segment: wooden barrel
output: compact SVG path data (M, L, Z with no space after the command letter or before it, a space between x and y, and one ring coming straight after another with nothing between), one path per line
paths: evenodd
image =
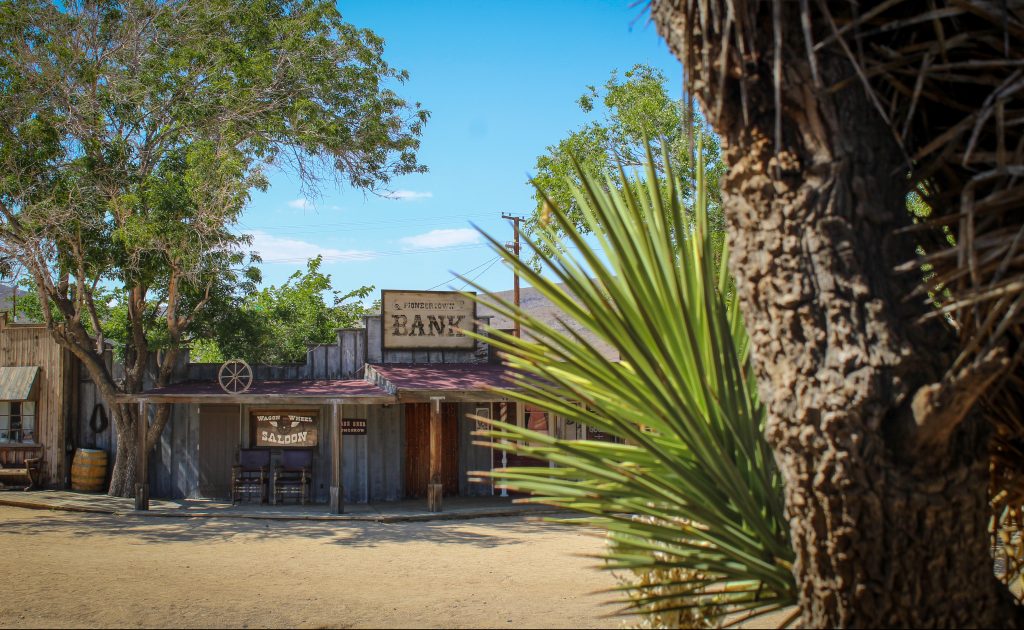
M71 486L73 490L91 492L101 492L105 490L105 485L107 465L107 453L101 450L78 448L75 453L73 460L71 472Z

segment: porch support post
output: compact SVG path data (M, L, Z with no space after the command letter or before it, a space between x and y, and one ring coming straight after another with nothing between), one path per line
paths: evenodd
M343 410L342 403L335 401L332 405L331 418L332 433L331 446L331 474L330 497L330 512L335 515L344 513L343 488L343 430L342 426Z
M138 415L136 443L137 452L136 456L135 487L135 511L149 511L148 463L147 459L148 451L146 446L148 427L147 410L145 401L139 400L138 405Z
M442 512L443 481L442 474L442 430L441 403L445 397L431 397L429 459L428 510L432 512Z

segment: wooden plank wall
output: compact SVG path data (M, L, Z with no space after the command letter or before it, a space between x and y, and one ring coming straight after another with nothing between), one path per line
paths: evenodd
M343 470L344 500L348 503L359 503L401 500L403 492L403 477L404 465L402 447L404 440L404 423L400 405L345 405L342 412L343 418L367 420L366 436L346 435L343 440ZM322 478L326 482L329 478L326 466ZM326 461L329 467L329 449Z
M492 457L490 448L471 444L476 439L471 434L475 429L475 422L468 417L475 414L477 407L490 407L490 403L460 403L459 410L460 457L459 464L459 492L461 496L490 496L492 492L491 485L482 483L470 483L468 472L473 471L490 470Z
M400 405L344 405L343 417L367 420L367 436L346 435L343 444L343 473L344 495L346 503L361 503L402 499L404 462L402 456L404 425ZM150 461L151 489L154 496L173 498L199 498L199 405L176 405ZM325 502L329 499L330 446L333 427L330 422L330 407L317 407L320 436L314 459L313 497L316 502ZM239 420L242 431L241 445L249 447L248 419L256 407L243 406L240 410ZM280 451L275 451L271 462L276 463Z
M44 447L43 475L46 484L51 487L66 487L70 466L70 455L65 448L68 433L67 429L75 409L77 390L74 386L77 376L75 372L76 365L70 353L60 348L43 325L7 323L6 314L0 315L0 366L37 366L41 368L36 386L37 396L36 426L37 442Z
M149 458L149 477L151 485L151 495L155 497L180 499L185 498L199 498L199 405L178 404L172 406L171 414L157 444ZM155 411L151 406L150 415Z

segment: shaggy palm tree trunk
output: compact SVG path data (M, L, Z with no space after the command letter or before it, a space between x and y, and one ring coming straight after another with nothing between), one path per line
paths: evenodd
M939 320L920 321L930 307L920 298L906 299L920 285L920 275L895 273L894 268L914 256L915 243L898 232L911 221L905 207L906 166L899 148L862 90L848 88L831 95L816 93L809 63L788 59L781 75L781 115L776 121L771 66L751 68L767 79L749 84L745 118L739 92L726 94L719 114L709 108L729 170L723 184L723 200L730 226L731 263L752 343L761 396L768 410L767 436L784 477L803 627L1008 626L1018 622L1010 595L994 577L989 553L985 424L973 411L973 393L991 380L1005 359L995 355L990 366L943 380L957 347L953 331ZM680 59L692 59L697 97L707 104L718 84L707 80L700 56L689 57L681 13L672 2L654 2L653 14L660 31ZM827 86L854 74L851 67L838 60L817 69Z

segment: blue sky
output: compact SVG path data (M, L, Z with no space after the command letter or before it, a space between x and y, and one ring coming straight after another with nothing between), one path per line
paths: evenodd
M640 62L663 69L675 94L681 91L681 66L630 0L426 2L376 0L371 2L338 2L345 21L370 29L385 39L385 58L392 66L409 71L410 80L396 89L408 102L418 101L431 112L418 156L429 172L394 179L383 196L350 189L324 188L306 198L301 194L296 176L286 172L272 173L270 190L255 194L238 228L254 235L254 246L263 256L264 283L279 284L317 253L324 256L323 272L331 274L335 288L346 291L362 285L375 285L377 289L460 289L451 272L472 276L492 291L512 288L512 273L500 263L470 227L471 222L500 239L511 240L511 226L500 218L503 212L528 215L534 206L528 180L538 155L590 119L575 104L587 85L604 83L613 69L625 70Z

